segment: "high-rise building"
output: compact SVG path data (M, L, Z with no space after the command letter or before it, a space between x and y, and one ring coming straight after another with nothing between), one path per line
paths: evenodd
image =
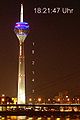
M25 104L26 102L26 97L25 92L26 88L25 83L25 61L24 46L24 42L26 37L27 37L29 30L29 24L27 22L23 22L23 4L21 4L20 20L20 22L17 22L14 28L14 31L19 41L19 61L18 76L18 87L17 102L19 104Z

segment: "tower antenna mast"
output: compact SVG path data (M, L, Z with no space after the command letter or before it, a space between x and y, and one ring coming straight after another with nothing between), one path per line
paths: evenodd
M21 4L21 8L20 15L20 22L23 22L23 4Z

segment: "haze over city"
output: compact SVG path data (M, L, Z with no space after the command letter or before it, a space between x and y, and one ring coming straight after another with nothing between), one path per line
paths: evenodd
M80 9L79 7L80 3L79 1L73 2L75 1L67 1L67 2L63 0L62 1L54 0L48 1L48 0L43 2L42 0L39 1L35 0L32 2L29 0L25 0L23 1L24 7L24 21L28 22L30 26L30 32L28 36L25 41L25 45L26 67L26 95L30 96L32 95L32 91L34 88L34 95L37 96L42 96L47 97L52 96L52 97L56 95L60 92L65 90L70 92L71 96L80 95ZM18 65L18 55L19 49L18 44L18 40L14 32L14 29L15 23L19 21L20 9L20 5L19 1L13 0L15 1L1 1L0 4L0 94L6 94L9 96L15 96L17 95ZM39 7L43 9L43 7L52 9L56 7L63 8L68 8L73 9L73 13L68 13L64 14L60 12L61 13L49 13L43 14L35 13L34 9ZM36 61L35 62L34 66L32 66L32 60ZM35 53L33 56L31 51L34 49ZM34 86L32 82L33 77L35 79L34 84ZM33 76L32 71L36 72ZM33 43L34 41L34 46L32 45Z

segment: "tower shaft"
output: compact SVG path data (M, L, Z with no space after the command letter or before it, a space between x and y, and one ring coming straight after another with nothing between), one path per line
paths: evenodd
M24 49L24 42L20 42L19 40L19 65L18 78L18 104L25 104L25 62Z

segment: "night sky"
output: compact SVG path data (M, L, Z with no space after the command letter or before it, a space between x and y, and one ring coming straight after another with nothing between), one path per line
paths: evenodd
M65 90L69 91L70 95L74 96L76 95L80 95L80 6L80 1L66 0L32 0L34 1L29 0L25 0L23 1L24 5L24 21L28 22L30 26L30 32L28 36L25 41L25 45L26 67L26 96L31 96L32 94L32 89L36 90L35 91L34 94L35 98L37 96L52 97ZM19 21L20 7L21 0L15 0L5 1L5 2L1 0L0 3L0 95L5 94L9 96L17 96L17 92L18 64L18 52L19 54L18 40L14 32L14 29L15 23ZM69 14L70 13L63 14L62 12L56 13L49 13L43 14L35 13L34 8L39 8L37 7L44 8L53 8L57 7L64 8L71 8L73 9L73 13ZM35 50L35 54L34 55L30 54L33 49ZM33 59L35 61L35 65L33 66L31 65ZM33 84L32 82L33 77L35 80ZM34 70L35 74L33 76L32 72ZM33 46L32 44L34 41L35 45Z

